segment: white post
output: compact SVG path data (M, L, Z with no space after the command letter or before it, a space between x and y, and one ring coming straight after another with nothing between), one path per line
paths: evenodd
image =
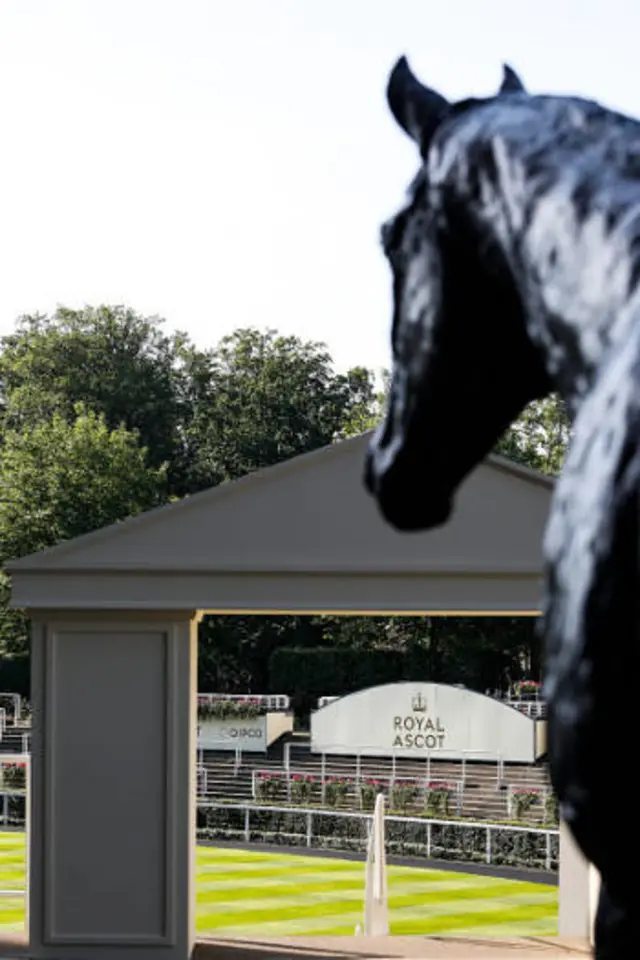
M365 879L364 936L389 936L388 901L384 817L384 794L377 795L371 830L368 844Z
M560 937L581 939L593 943L593 935L599 888L599 875L593 866L588 863L576 843L566 823L561 820L559 831L559 908L558 931Z
M324 805L326 798L326 756L323 752L321 755L321 801Z

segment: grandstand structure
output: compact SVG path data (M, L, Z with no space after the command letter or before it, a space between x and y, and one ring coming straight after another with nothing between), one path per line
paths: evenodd
M362 754L319 754L312 752L309 732L282 735L262 753L243 752L240 748L197 751L197 799L263 803L267 801L296 805L317 805L346 810L364 810L363 795L367 783L386 793L390 810L398 792L414 790L411 800L402 803L401 813L414 814L428 812L427 799L430 790L441 790L447 793L446 809L440 808L437 813L470 820L519 821L535 824L549 823L552 793L546 759L530 764L505 763L498 754L478 759L462 753L458 759L440 759L437 750L426 752L423 760L399 756L379 757ZM4 755L25 755L30 753L31 723L17 695L0 693L0 752ZM259 704L272 713L290 712L290 698L285 695L221 694L199 694L199 700ZM536 716L544 715L544 702L514 701L509 704L529 713L533 707ZM527 807L518 814L516 799L522 793L530 799ZM318 702L319 709L337 698L322 697Z
M399 755L371 756L366 753L313 752L311 738L308 732L286 733L269 745L263 753L245 752L231 745L225 750L198 750L197 785L198 798L204 800L331 806L337 809L366 810L365 797L368 785L387 794L389 809L399 809L408 814L429 813L428 800L434 791L446 797L438 812L458 818L498 821L519 820L539 824L555 821L553 798L546 758L534 763L508 763L497 753L487 753L480 758L461 750L459 757L442 759L438 750L425 751L423 759ZM289 698L283 695L238 695L208 694L210 700L262 703L270 711L289 711ZM537 718L545 715L545 704L538 701L508 701L509 705ZM316 706L320 709L339 698L322 697Z

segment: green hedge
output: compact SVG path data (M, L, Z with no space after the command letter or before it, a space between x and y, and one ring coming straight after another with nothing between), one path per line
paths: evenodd
M19 657L0 659L0 692L9 692L18 693L23 697L29 698L30 690L30 658L27 656L23 657Z
M401 651L386 649L367 651L338 647L301 648L283 647L274 651L269 660L270 689L287 694L297 700L306 699L314 700L321 696L338 696L376 685L411 680L426 680L425 669L418 656L408 656Z

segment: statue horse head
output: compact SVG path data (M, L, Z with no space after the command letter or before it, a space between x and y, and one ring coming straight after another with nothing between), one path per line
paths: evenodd
M448 150L454 149L457 129L483 101L470 100L455 104L418 82L403 57L391 73L386 96L397 122L415 140L424 163L410 188L407 205L382 228L382 244L393 275L394 309L392 331L393 362L386 413L371 442L366 469L366 482L387 521L400 530L426 529L444 523L451 514L453 495L465 477L490 450L527 403L550 392L550 383L539 351L527 335L524 309L511 266L496 243L473 216L473 212L442 186L442 169ZM520 97L525 90L515 72L507 66L497 99Z
M458 487L528 402L556 390L565 398L574 433L554 495L545 541L545 591L542 622L547 652L544 691L549 705L549 766L562 811L584 853L601 870L602 884L596 939L598 956L623 957L637 954L640 932L633 895L640 838L623 823L607 770L623 771L636 751L637 714L634 694L624 694L629 678L640 674L640 123L595 103L574 97L530 96L509 67L496 96L452 103L417 80L403 57L391 73L387 96L394 117L419 148L421 163L403 210L382 228L382 242L393 276L392 372L385 415L369 445L364 480L389 524L406 531L434 528L448 520Z

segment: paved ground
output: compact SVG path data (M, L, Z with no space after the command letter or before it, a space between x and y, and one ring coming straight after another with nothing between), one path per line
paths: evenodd
M347 960L351 958L390 958L423 958L427 960L565 960L590 957L591 952L587 944L554 939L528 938L493 940L471 938L423 938L401 937L377 938L347 938L320 937L316 938L284 938L276 940L230 940L224 939L200 941L195 960L286 960L315 960Z

